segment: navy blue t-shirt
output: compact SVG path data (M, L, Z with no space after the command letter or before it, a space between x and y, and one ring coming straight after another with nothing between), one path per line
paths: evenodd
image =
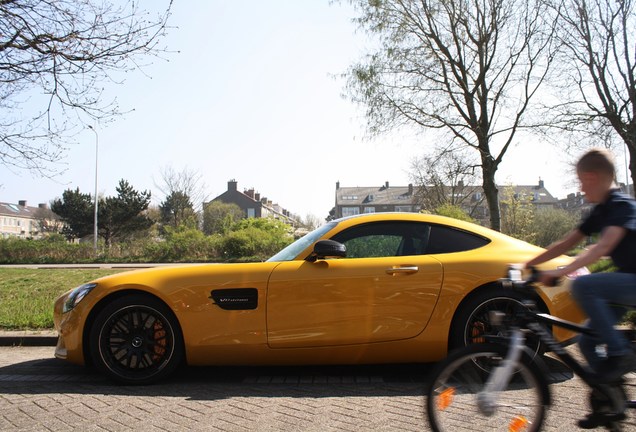
M626 235L610 254L614 264L618 267L619 271L632 273L636 273L636 201L629 196L621 192L617 188L610 191L609 196L605 202L597 204L592 210L589 216L583 220L579 228L582 233L588 236L593 234L600 233L606 228L612 226L617 226L627 229Z

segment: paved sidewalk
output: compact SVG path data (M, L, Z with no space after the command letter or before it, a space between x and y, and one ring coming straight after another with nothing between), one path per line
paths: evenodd
M161 384L141 387L116 385L90 369L73 365L53 358L53 347L0 347L0 430L23 431L53 430L58 431L237 431L424 431L429 429L425 420L423 390L430 365L345 367L226 367L184 368L172 379ZM551 387L554 403L546 419L545 431L564 432L576 431L575 421L586 412L586 389L578 379L557 362L548 361L555 383ZM624 430L636 430L636 421L631 413ZM629 376L629 392L635 391L636 377Z
M12 331L0 330L0 347L5 346L56 346L57 342L57 332L53 330L38 330Z

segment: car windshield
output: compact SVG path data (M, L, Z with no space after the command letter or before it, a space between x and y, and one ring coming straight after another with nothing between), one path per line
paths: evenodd
M267 260L269 262L291 261L297 257L299 253L318 240L326 233L336 226L337 222L330 222L318 228L297 240Z

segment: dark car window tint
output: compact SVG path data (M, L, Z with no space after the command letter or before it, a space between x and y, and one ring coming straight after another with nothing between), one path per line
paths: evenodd
M448 227L439 225L432 225L429 240L426 250L426 254L437 254L459 252L476 249L489 243L489 240L471 233Z
M336 234L332 239L346 245L348 258L357 258L414 255L423 254L427 243L430 228L428 224L413 222L378 222L357 226Z

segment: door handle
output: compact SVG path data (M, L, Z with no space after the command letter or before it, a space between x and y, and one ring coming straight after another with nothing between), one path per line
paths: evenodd
M386 273L391 275L396 274L410 274L418 272L419 270L418 266L405 266L403 267L395 267L387 269L386 268Z

